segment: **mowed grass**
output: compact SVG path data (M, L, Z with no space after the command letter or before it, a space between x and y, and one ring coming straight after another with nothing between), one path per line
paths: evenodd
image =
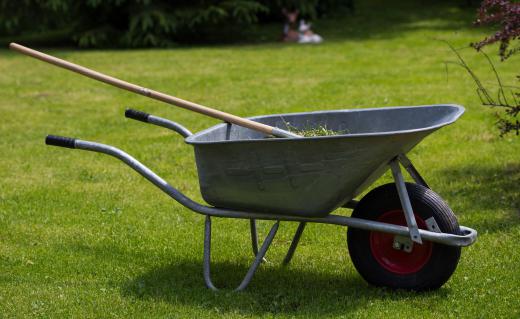
M174 120L197 132L214 124L218 121L116 89L5 50L0 52L0 317L233 317L346 317L363 318L394 317L457 318L520 317L520 140L512 135L499 139L492 110L480 105L470 78L461 70L451 66L447 76L443 62L456 59L445 44L433 39L443 39L460 48L483 37L486 32L469 27L474 11L443 3L425 5L360 2L357 15L316 22L316 28L327 40L320 46L283 45L278 43L121 51L46 50L57 56L148 87L242 116L303 111L443 103L464 104L467 113L456 123L433 134L411 151L410 157L435 191L445 198L459 218L460 223L479 230L478 243L464 250L458 268L450 280L439 290L426 293L395 291L371 287L357 274L347 253L345 228L327 225L308 225L291 265L284 269L280 265L297 225L283 222L270 252L247 291L238 294L231 291L240 281L252 259L247 220L213 220L213 272L216 285L226 288L217 294L205 288L202 277L203 217L182 207L116 159L94 153L44 146L45 134L65 135L110 144L129 152L189 196L201 201L192 149L178 136L166 130L123 118L124 108L132 107ZM461 51L487 84L492 82L485 60L468 49ZM515 57L503 64L496 62L501 75L512 82L519 69L519 59ZM260 222L260 235L265 237L271 222ZM377 184L391 181L386 175Z

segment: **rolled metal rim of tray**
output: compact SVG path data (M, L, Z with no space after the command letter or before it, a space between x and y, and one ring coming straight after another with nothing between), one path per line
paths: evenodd
M185 142L189 144L222 144L248 142L275 143L289 140L296 141L303 141L327 139L352 138L359 137L378 136L406 134L428 131L432 131L455 122L466 111L463 106L455 104L435 104L431 105L407 106L370 108L348 109L343 109L308 112L302 112L278 114L255 116L246 118L256 121L277 116L281 117L291 115L318 115L333 112L342 112L347 113L356 112L360 113L385 110L396 110L421 108L432 107L451 107L456 109L449 119L440 123L434 125L411 129L376 132L339 134L324 136L293 138L249 139L233 140L211 141L197 141L197 138L208 133L208 132L230 124L226 123L221 123L196 133L186 138Z

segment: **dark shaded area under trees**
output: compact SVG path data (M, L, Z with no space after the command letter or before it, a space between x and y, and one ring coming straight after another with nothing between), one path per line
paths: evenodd
M9 37L20 42L51 45L62 44L71 44L83 47L166 47L176 43L211 42L227 42L244 37L244 32L251 26L262 22L283 21L281 12L282 8L298 9L302 16L313 19L338 11L353 11L353 0L311 0L301 1L279 0L274 1L238 0L209 1L125 0L50 0L46 1L34 0L0 0L0 34L2 38Z
M360 1L350 0L306 0L302 1L286 0L228 0L210 1L127 0L0 0L0 43L4 45L13 41L28 45L51 46L74 46L92 48L170 47L178 44L256 42L274 41L280 37L283 21L282 8L298 9L302 18L323 24L330 20L337 24L335 17L347 16L358 24L362 24L355 33L347 32L342 36L356 37L376 32L386 33L389 27L394 31L400 23L435 16L442 18L452 17L450 12L431 12L428 7L439 8L439 4L444 7L461 7L472 12L479 5L479 0L420 0L420 7L426 9L418 11L415 1L401 1L393 3L381 0ZM336 24L331 30L332 36L336 36L335 29L344 33L344 26ZM389 19L368 22L364 20L385 18ZM384 15L388 10L393 11L393 15ZM367 23L370 30L365 30Z

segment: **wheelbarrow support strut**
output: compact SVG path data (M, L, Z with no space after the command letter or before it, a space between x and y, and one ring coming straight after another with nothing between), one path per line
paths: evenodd
M397 187L398 193L404 213L407 225L410 230L410 237L412 241L417 243L422 244L421 236L420 236L417 223L413 212L411 204L406 187L403 176L400 169L398 160L397 158L392 160L389 164L394 178L395 183Z

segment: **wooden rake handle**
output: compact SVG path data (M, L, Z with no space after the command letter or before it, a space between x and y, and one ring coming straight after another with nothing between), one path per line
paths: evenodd
M251 129L266 134L270 134L279 137L302 137L293 133L274 127L264 124L256 122L230 114L172 96L127 82L84 67L29 48L15 43L10 43L9 47L10 49L51 64L80 74L122 89L129 91L157 100L196 112L227 122Z

